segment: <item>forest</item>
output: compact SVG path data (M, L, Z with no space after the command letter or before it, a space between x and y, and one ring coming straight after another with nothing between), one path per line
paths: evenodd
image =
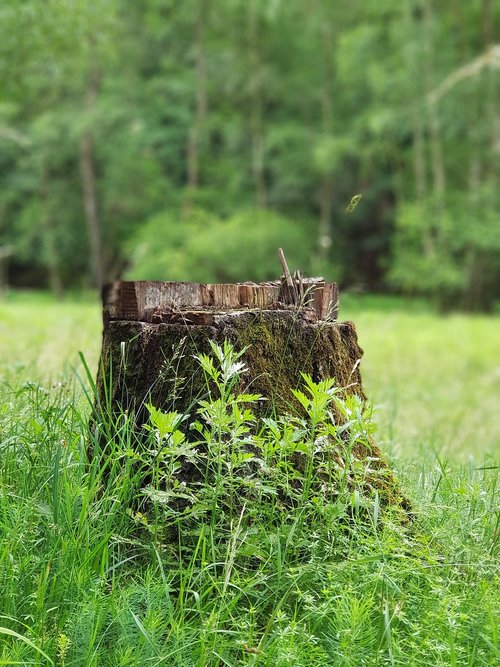
M486 667L500 664L500 419L500 65L500 0L0 0L0 664L46 667ZM265 282L201 287L192 282ZM138 280L175 281L166 287Z
M48 288L58 297L68 290L97 287L115 278L211 281L260 280L278 276L276 248L283 245L292 267L339 281L343 287L362 292L388 292L429 297L443 308L491 311L500 295L500 43L497 34L500 5L492 0L353 0L346 2L311 0L1 0L0 13L0 259L3 286Z

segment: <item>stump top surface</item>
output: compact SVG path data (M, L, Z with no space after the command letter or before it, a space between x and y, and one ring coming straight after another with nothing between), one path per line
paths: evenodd
M285 310L296 309L302 311L311 319L316 321L337 319L339 294L337 284L328 282L321 278L302 278L291 285L284 280L256 283L207 284L188 282L134 281L117 281L106 286L103 291L104 320L126 320L150 322L174 322L184 318L188 324L205 323L204 319L215 312L226 312L248 310Z

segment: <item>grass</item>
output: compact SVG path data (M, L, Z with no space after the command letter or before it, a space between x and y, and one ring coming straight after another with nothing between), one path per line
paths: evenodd
M500 421L497 416L500 391L500 317L454 314L440 317L418 306L387 310L380 304L377 309L364 302L347 300L342 316L355 320L361 345L365 349L362 371L368 395L377 408L380 436L386 444L386 448L399 458L427 457L430 451L454 461L480 460L489 454L497 458L500 454Z
M380 505L376 494L356 495L352 482L343 486L333 502L324 502L309 484L303 500L284 512L267 496L287 482L284 472L257 487L244 459L226 460L225 438L239 425L217 423L206 435L217 453L203 464L214 466L217 491L208 483L194 489L200 514L186 512L182 503L164 503L159 488L181 493L166 486L151 484L148 508L130 505L131 498L141 501L141 467L151 465L150 449L138 450L126 425L100 457L88 462L85 451L96 434L88 428L88 408L71 367L78 367L77 349L82 349L94 371L100 344L100 311L91 301L59 303L15 297L0 304L0 365L2 405L0 415L0 664L45 665L123 665L234 666L493 665L499 662L499 547L498 460L500 427L495 410L499 386L497 318L454 316L440 318L423 310L347 298L343 315L355 319L365 355L362 372L368 395L377 405L378 440L391 455L405 492L412 498L418 518L410 524ZM187 456L203 456L183 451L182 426L153 414L151 436L170 452L154 470L162 476ZM232 519L227 512L229 497L244 484L253 489ZM307 447L315 441L309 421L293 445ZM264 463L273 443L269 432L262 441ZM248 414L238 424L248 427ZM244 445L232 454L245 454Z
M422 302L408 303L389 298L345 297L341 305L341 317L355 320L361 345L365 351L361 369L367 393L377 412L378 436L386 451L399 459L412 459L436 452L450 461L465 463L490 455L498 459L500 452L500 421L497 416L500 391L500 317L453 315L440 317L430 312ZM81 369L77 351L83 350L92 370L96 369L100 347L101 317L99 305L89 298L55 303L46 294L14 293L8 301L0 302L0 379L15 382L36 380L49 385L71 377L73 367Z

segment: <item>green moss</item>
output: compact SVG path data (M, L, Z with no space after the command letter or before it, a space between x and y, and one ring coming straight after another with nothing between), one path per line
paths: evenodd
M189 411L194 402L206 392L206 383L196 358L199 353L210 353L210 339L222 342L226 337L238 349L246 348L244 359L249 371L244 380L253 391L261 394L268 399L266 408L279 413L297 408L290 390L302 385L301 373L309 374L317 381L332 376L347 393L356 393L364 398L359 367L362 351L358 345L353 323L329 323L313 324L302 321L297 313L292 311L258 311L220 316L215 326L188 326L181 324L150 324L138 322L114 321L108 323L105 331L98 385L101 397L104 393L103 376L111 386L111 400L122 409L133 410L140 419L145 401L150 400L162 408Z
M306 322L295 311L257 311L219 315L214 326L173 324L150 324L137 322L113 321L108 323L103 340L102 369L99 380L99 391L103 396L103 376L111 386L111 401L115 410L133 411L138 427L148 418L145 403L150 401L159 408L193 414L198 400L207 393L207 384L196 357L201 353L210 353L210 339L222 343L226 338L239 350L245 348L243 359L249 370L242 379L241 391L248 390L260 394L268 400L259 404L260 416L267 414L300 413L301 409L290 391L303 385L301 373L309 374L315 382L333 377L346 394L356 394L364 398L359 366L363 352L359 346L354 324L334 322L314 324ZM392 473L374 442L360 446L354 455L361 460L371 457L377 460L376 474L366 482L379 489L383 501L400 505L404 501Z

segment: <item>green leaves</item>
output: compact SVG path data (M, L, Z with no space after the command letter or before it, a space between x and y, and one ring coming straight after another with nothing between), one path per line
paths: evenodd
M131 258L129 277L156 280L190 280L204 282L237 282L243 280L263 280L274 278L278 269L275 250L286 240L290 264L307 270L314 247L314 226L309 219L302 219L273 211L256 211L245 207L240 203L232 208L230 214L215 214L207 208L199 208L184 216L181 223L177 213L167 210L157 213L136 229L128 244ZM250 252L243 252L241 248L249 248Z
M489 2L469 3L456 12L451 5L432 12L432 4L411 2L357 3L341 8L323 0L309 4L297 0L244 3L240 0L223 0L215 12L210 2L191 3L118 0L4 0L0 6L0 80L0 243L16 246L10 273L17 284L38 284L60 292L60 286L88 284L89 264L81 182L79 144L83 131L92 130L96 179L96 206L102 222L102 246L110 278L125 272L133 279L217 281L262 280L277 277L275 250L286 242L290 263L305 273L320 271L330 278L381 290L389 289L440 297L460 305L492 308L499 282L498 166L493 81L484 70L453 87L434 105L431 125L426 102L430 91L487 50L479 37L495 20ZM94 104L84 104L91 71L100 79ZM317 249L329 226L333 243L318 256ZM421 215L414 221L408 207L423 205Z
M27 637L17 632L5 627L0 627L0 635L12 637L19 641L23 642L33 649L39 654L43 656L49 663L49 664L54 665L53 660L31 640ZM13 663L9 661L7 664L22 664L14 662Z
M164 413L150 404L146 404L146 407L150 415L150 426L146 425L149 428L153 427L157 433L160 440L163 440L166 436L175 432L182 421L184 416L179 413L175 412Z
M346 208L346 212L348 213L352 213L356 208L362 198L362 194L356 194L358 195L354 195Z
M341 517L345 511L327 511L322 507L325 497L334 507L351 508L357 514L371 505L377 472L369 469L373 460L356 454L356 445L362 445L361 452L370 451L370 435L374 429L361 397L346 395L333 378L315 382L310 375L302 374L304 386L291 392L303 412L299 415L282 415L276 418L255 416L254 405L262 399L258 394L245 392L241 385L246 369L242 356L244 351L236 351L228 340L221 344L211 341L212 355L200 354L196 356L206 380L207 396L199 399L195 408L197 419L184 429L187 417L175 412L165 413L151 405L146 405L151 418L144 428L152 434L155 442L134 452L134 460L140 461L151 482L141 491L162 513L166 524L185 531L194 517L204 516L213 529L224 529L244 502L245 515L250 522L264 511L275 522L288 507L300 506L307 513ZM381 512L380 499L376 497L373 513L377 525Z
M311 376L304 373L300 373L305 383L307 394L299 390L292 390L293 394L305 410L310 419L312 424L315 425L329 418L328 408L332 404L335 395L340 389L335 386L335 379L329 379L323 380L317 383L312 380Z

